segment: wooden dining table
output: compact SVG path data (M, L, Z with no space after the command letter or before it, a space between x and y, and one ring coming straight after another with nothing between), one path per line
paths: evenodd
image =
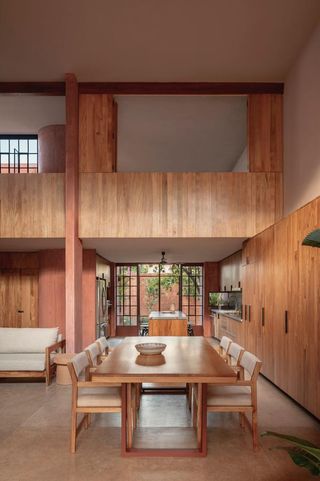
M121 436L121 451L123 456L207 456L207 383L219 384L236 382L236 373L221 357L204 337L192 337L183 336L179 337L148 337L148 342L161 342L167 345L157 365L151 365L137 352L135 345L145 341L140 337L128 337L123 340L96 369L92 374L92 381L107 383L120 383L122 387ZM178 449L158 449L134 448L130 432L132 420L130 412L132 400L133 385L143 383L186 383L190 385L197 385L198 406L197 423L197 444L196 448Z

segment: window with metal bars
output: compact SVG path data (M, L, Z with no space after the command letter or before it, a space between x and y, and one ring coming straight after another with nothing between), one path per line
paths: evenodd
M4 174L13 173L38 173L38 136L31 134L12 134L8 135L0 134L0 173Z

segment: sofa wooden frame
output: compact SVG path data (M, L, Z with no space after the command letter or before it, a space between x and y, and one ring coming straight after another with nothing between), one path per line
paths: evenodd
M23 371L0 371L0 378L44 378L46 382L46 385L50 385L56 370L56 366L55 363L51 364L50 359L51 353L59 349L65 352L65 348L66 342L65 340L61 340L45 348L45 369L42 371L33 371L29 370Z

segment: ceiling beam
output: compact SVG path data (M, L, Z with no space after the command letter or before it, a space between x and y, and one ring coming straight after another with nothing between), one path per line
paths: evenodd
M65 82L0 82L0 94L23 94L40 95L63 96L65 95Z
M284 83L267 83L263 82L257 83L250 83L246 82L240 83L231 83L225 82L221 83L211 82L83 82L79 84L79 93L96 94L103 93L117 95L241 95L262 93L275 94L283 94L284 88Z
M221 82L120 82L83 82L79 84L79 93L96 94L131 95L236 95L259 94L263 93L270 94L283 94L284 90L284 83L278 82L241 82L239 83ZM0 82L0 94L23 94L44 95L61 96L65 95L65 82Z

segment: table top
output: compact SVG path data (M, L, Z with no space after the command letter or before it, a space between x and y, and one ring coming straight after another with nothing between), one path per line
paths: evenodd
M126 337L97 368L92 375L92 380L96 381L111 382L174 382L223 383L236 381L236 372L230 368L204 337L197 336L157 337L149 336L147 340L140 337ZM167 346L163 354L162 365L141 365L141 356L137 361L138 353L134 345L144 342L164 342Z
M183 320L187 319L187 316L181 311L152 311L149 315L149 319L179 319Z

